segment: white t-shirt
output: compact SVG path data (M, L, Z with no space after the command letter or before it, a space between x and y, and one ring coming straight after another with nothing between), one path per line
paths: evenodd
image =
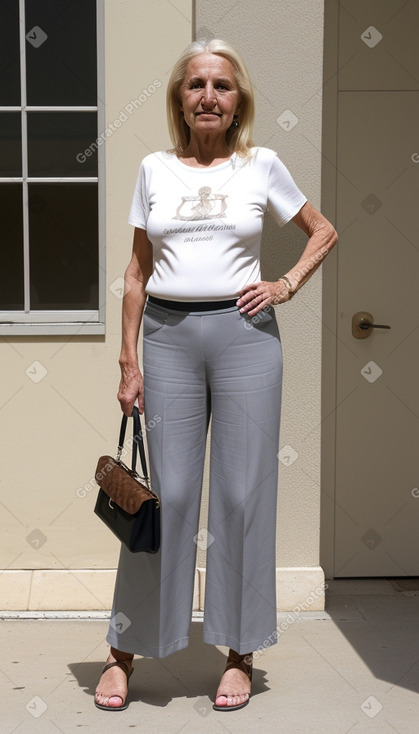
M264 213L268 208L281 227L296 215L307 200L296 185L287 169L272 150L261 147L253 148L251 158L246 160L234 154L229 160L219 165L207 168L195 168L182 163L173 153L159 152L146 156L141 163L128 222L146 231L153 248L154 267L146 288L147 294L172 300L196 301L234 299L246 284L260 281L260 246Z

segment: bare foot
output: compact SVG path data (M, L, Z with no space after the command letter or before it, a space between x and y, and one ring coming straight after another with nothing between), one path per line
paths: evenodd
M249 699L251 688L251 682L247 674L238 669L234 668L225 672L222 677L217 692L215 703L218 706L227 706L225 707L235 706L244 703Z
M230 648L225 672L222 677L216 695L215 706L229 708L245 704L249 700L251 689L252 667L252 653L242 656Z
M128 680L124 666L113 666L102 674L95 693L95 702L100 705L112 708L119 708L124 705L128 691ZM128 653L124 653L113 648L111 648L106 664L118 661L123 663L127 666L128 674L131 673L133 656Z

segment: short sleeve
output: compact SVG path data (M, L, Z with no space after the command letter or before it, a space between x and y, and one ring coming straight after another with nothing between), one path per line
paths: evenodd
M128 223L134 226L142 229L146 229L149 211L146 176L144 162L142 162L139 169L130 211L128 219Z
M269 172L268 183L268 209L273 215L280 226L284 225L294 216L298 213L301 208L307 201L307 199L297 186L288 170L279 158L275 155Z

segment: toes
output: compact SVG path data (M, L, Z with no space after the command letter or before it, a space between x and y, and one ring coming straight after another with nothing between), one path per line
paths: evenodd
M250 694L246 693L244 694L240 694L228 696L224 695L220 695L217 697L215 702L217 706L223 706L227 707L234 706L244 703L248 700Z
M95 700L99 705L112 707L113 708L118 708L124 704L124 699L119 695L114 695L110 697L97 693L95 696Z
M229 705L235 706L244 703L248 698L248 694L239 694L241 695L236 695L231 697L231 704L229 700Z
M111 697L108 700L107 705L111 707L117 707L115 708L122 706L124 702L123 698L120 696L116 695Z
M223 695L217 696L215 702L217 706L226 706L228 701L228 700L227 696Z

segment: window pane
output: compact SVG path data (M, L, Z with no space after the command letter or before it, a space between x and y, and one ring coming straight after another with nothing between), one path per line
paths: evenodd
M21 114L18 112L4 112L0 114L0 176L4 177L9 176L15 177L22 176L21 121Z
M31 310L98 309L98 248L97 183L31 183L29 188L30 273L31 277Z
M0 260L1 264L0 271L0 310L23 310L24 306L23 244L22 199L22 183L1 183L0 188Z
M95 141L97 137L97 117L96 112L55 112L51 113L43 112L28 113L28 164L29 176L97 176L97 151L93 148L91 157L86 157L86 152Z
M26 0L26 35L27 95L28 105L97 105L96 72L96 0Z
M0 24L1 32L0 55L0 105L3 106L15 105L20 106L20 58L19 35L19 0L3 0L0 4Z

